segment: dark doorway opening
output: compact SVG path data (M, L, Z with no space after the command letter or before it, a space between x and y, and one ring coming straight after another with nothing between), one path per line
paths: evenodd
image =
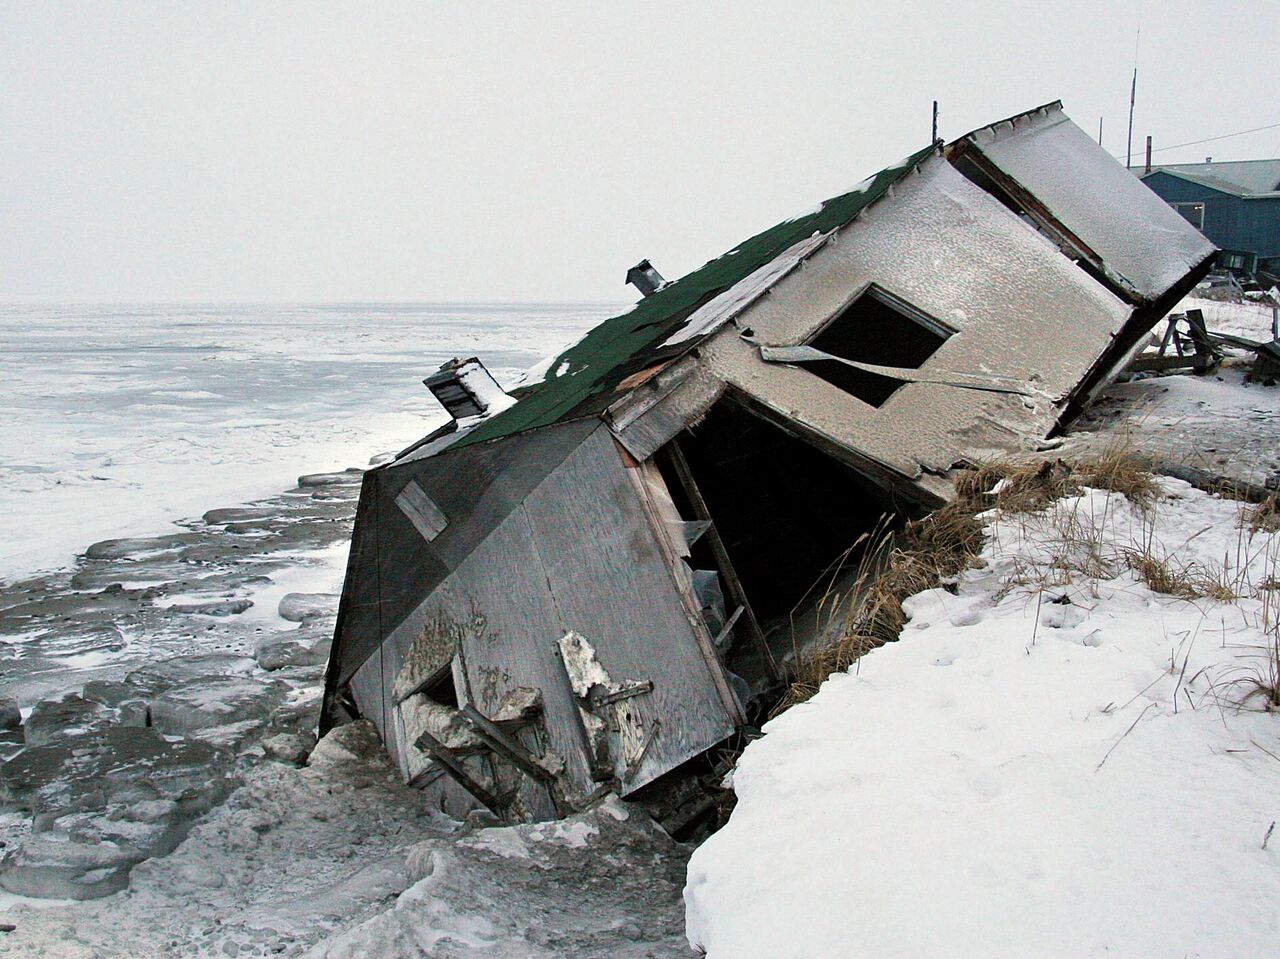
M699 424L677 440L690 476L705 505L736 576L776 662L784 661L796 646L791 627L800 611L818 603L842 571L856 568L872 532L895 525L897 516L912 512L910 504L895 502L893 495L847 465L729 399L718 402ZM736 643L725 664L754 685L760 672L751 644ZM685 483L671 472L669 459L661 468L682 515L692 515ZM695 544L692 566L714 568L714 558L699 554L706 537Z

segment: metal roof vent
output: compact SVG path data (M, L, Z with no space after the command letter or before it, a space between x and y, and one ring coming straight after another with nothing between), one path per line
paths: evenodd
M510 396L503 390L478 358L452 359L443 365L438 371L422 381L455 420L477 417L502 410L514 404L515 398Z
M626 283L635 286L644 297L649 296L668 285L668 281L653 267L648 259L644 259L629 270L626 275Z

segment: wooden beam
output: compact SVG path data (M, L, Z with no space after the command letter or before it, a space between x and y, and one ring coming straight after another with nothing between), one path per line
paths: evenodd
M640 695L652 692L654 687L652 680L644 680L624 684L613 692L596 694L596 690L602 688L598 686L594 688L587 698L589 707L593 709L610 705Z
M643 463L640 469L626 471L664 558L670 582L680 599L692 636L726 714L736 728L747 720L743 706L731 688L722 658L715 648L698 601L694 595L686 567L682 575L680 567L684 565L684 560L675 547L670 529L666 525L668 516L657 504L649 480L642 475L646 468ZM670 488L657 469L657 463L652 458L647 461L665 491L666 498L670 499ZM615 443L620 451L624 448L615 436ZM587 714L581 708L577 713L581 718Z
M528 751L470 704L466 704L461 709L462 714L473 726L476 732L496 754L511 762L530 776L542 782L550 784L555 780L555 776L538 762Z
M730 616L715 638L714 643L717 648L721 648L726 638L733 628L745 610L745 606L738 606Z
M669 460L697 518L712 523L703 535L712 549L719 571L724 577L729 593L735 604L743 609L748 635L762 658L770 679L780 681L780 675L745 591L733 566L732 561L680 447L679 439L674 439L667 446Z
M503 806L499 799L473 779L458 755L427 732L423 732L414 743L417 748L428 753L458 784L497 816L502 817Z
M1211 355L1195 353L1193 354L1180 354L1161 356L1141 356L1135 359L1128 367L1129 371L1138 372L1166 371L1177 369L1189 369L1201 371L1211 370L1216 364L1215 358Z

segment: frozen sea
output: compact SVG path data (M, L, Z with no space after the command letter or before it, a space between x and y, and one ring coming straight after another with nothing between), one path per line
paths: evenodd
M450 357L478 355L505 385L618 309L608 304L60 305L0 304L0 373L6 386L0 397L0 581L69 565L87 545L103 538L164 533L175 520L278 492L294 483L298 473L363 466L377 453L401 448L442 422L445 415L420 381Z

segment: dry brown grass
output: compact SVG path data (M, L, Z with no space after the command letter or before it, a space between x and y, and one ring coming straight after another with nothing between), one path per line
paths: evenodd
M1157 556L1149 551L1134 549L1124 551L1124 558L1129 568L1134 571L1147 587L1155 592L1187 599L1207 598L1221 602L1228 602L1240 598L1234 584L1228 581L1223 570L1212 569L1195 563L1179 564L1167 557Z
M851 594L860 597L835 642L797 657L792 683L772 714L809 699L832 673L849 669L866 653L897 638L906 622L902 601L923 590L945 584L975 562L984 542L983 522L977 516L993 508L1011 513L1036 511L1087 486L1117 491L1145 508L1159 496L1159 488L1143 462L1120 450L1083 462L1045 461L988 463L960 473L955 480L956 495L952 501L925 518L909 523L901 533L879 530L859 561Z
M1254 533L1261 532L1280 532L1280 503L1278 499L1279 494L1274 494L1261 502L1242 507L1240 525Z
M1011 513L1028 512L1042 509L1061 497L1080 493L1084 487L1104 489L1123 494L1138 506L1149 506L1160 494L1148 462L1118 447L1090 460L1071 463L1061 460L1022 462L1001 461L985 464L965 472L957 480L957 494L963 499Z
M846 621L838 641L797 658L792 684L774 711L774 715L810 698L831 673L848 669L867 652L897 638L906 621L901 601L959 573L974 561L983 544L983 528L973 504L960 498L920 520L909 523L900 534L883 529L865 550L857 568L852 594L858 595L860 600Z

